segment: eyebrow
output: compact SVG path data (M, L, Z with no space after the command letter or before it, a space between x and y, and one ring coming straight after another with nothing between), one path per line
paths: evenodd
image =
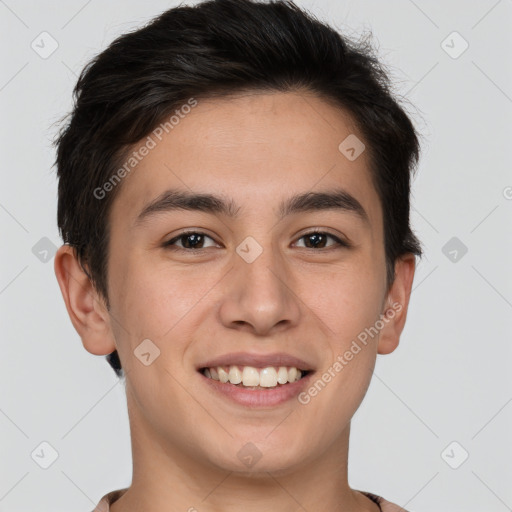
M228 200L223 197L207 193L197 193L176 189L168 189L155 199L146 204L135 220L134 227L141 225L146 220L160 213L181 210L204 212L210 214L220 214L234 219L238 218L240 208L232 199ZM344 189L335 189L327 191L302 193L291 197L281 202L277 211L279 221L290 215L297 213L330 210L336 210L354 214L369 226L369 216L359 201Z

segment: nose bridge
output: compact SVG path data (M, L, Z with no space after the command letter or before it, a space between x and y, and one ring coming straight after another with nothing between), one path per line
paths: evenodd
M284 299L285 294L283 288L284 275L280 276L279 274L284 274L286 271L282 261L282 256L273 248L271 237L267 236L264 241L262 236L259 243L254 237L248 237L238 246L236 251L239 259L236 263L240 270L239 274L241 281L245 283L244 291L244 295L251 295L252 299L263 302L268 299L267 308L272 303Z
M237 248L237 253L241 261L236 261L241 270L242 279L246 278L246 283L250 285L261 292L270 293L275 293L280 292L283 285L284 275L286 271L282 261L282 257L277 250L275 250L269 237L268 236L264 244L260 244L257 240L251 237L247 237Z
M267 332L277 325L290 324L295 324L299 316L299 309L297 300L291 290L291 275L282 256L272 245L270 236L261 237L259 241L252 237L247 237L237 247L234 256L234 276L221 310L222 320L226 325L249 325L257 332L261 334Z

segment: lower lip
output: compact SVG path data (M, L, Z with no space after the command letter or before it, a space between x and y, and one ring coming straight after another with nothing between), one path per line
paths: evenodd
M198 372L207 385L214 391L224 396L234 402L241 405L251 407L273 407L284 403L296 397L303 389L307 387L314 372L311 372L300 380L293 383L289 383L272 388L254 389L250 389L234 385L230 383L224 383L207 377Z

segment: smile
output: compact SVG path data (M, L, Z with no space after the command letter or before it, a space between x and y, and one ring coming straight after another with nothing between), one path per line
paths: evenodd
M263 368L258 368L250 366L245 366L232 365L224 367L220 366L207 368L203 368L201 372L205 377L225 383L229 383L241 387L252 388L273 388L298 381L309 373L307 370L301 370L295 367L288 367L284 366L276 367L270 366Z
M232 365L228 367L213 367L203 368L198 372L202 380L215 395L242 406L254 408L271 408L282 404L296 397L308 386L314 371L299 370L295 367L272 367L258 368L247 366Z

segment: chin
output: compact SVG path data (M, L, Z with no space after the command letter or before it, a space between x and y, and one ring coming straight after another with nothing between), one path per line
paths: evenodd
M300 466L304 463L304 455L298 447L283 440L281 444L276 444L277 439L272 443L264 439L260 441L240 440L234 440L230 443L230 447L222 450L222 454L211 454L210 459L212 463L224 471L228 471L242 475L257 478L268 479L268 473L275 475L285 475L293 473Z

